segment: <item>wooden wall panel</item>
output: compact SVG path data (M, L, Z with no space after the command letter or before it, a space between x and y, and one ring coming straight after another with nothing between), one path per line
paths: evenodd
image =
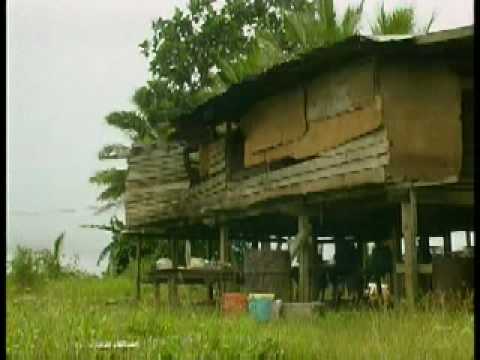
M381 109L381 103L378 97L377 100L372 102L364 107L356 110L342 113L330 118L320 121L309 122L309 129L306 135L297 143L292 148L293 158L300 159L309 157L326 150L332 149L349 141L359 137L379 128L382 124Z
M374 62L371 60L364 60L347 66L336 71L326 73L315 79L311 83L307 88L307 98L306 117L310 127L312 123L330 118L342 113L365 107L374 102L375 98L374 77Z
M384 121L390 142L390 151L391 161L386 170L392 181L431 181L435 182L452 181L459 176L462 158L462 126L460 118L460 84L456 75L443 66L432 64L383 64L379 73L380 90L383 100L383 109Z
M287 158L300 159L311 157L321 152L338 146L378 128L382 124L381 111L381 101L375 95L374 72L374 63L370 60L365 60L348 66L341 70L325 74L311 82L306 88L305 111L300 112L300 92L297 100L292 102L286 101L286 97L276 97L280 103L264 102L247 116L243 126L247 134L247 139L245 145L245 166L247 167L275 161ZM303 133L298 131L300 122L297 120L302 115L307 127ZM281 137L285 133L291 136L287 139ZM296 107L298 111L294 113Z
M262 151L294 142L301 138L305 133L307 129L304 112L304 92L302 88L297 88L288 93L269 98L259 103L253 107L241 121L240 126L245 135L245 156L244 160L247 167L257 164L263 157Z

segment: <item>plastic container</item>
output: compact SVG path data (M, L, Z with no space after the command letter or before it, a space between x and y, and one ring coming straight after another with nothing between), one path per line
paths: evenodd
M270 298L257 298L253 297L249 302L249 313L259 322L267 322L271 320L272 316L272 310L273 300Z
M168 258L159 258L156 263L156 269L159 270L171 269L172 267L172 261Z
M246 295L241 293L224 293L222 299L222 312L226 314L234 314L245 313L247 310L247 305L248 303Z
M274 301L272 307L272 319L274 319L275 320L280 318L281 311L282 307L282 300L280 299L278 299Z
M248 298L249 300L250 301L254 299L267 299L273 301L275 297L275 294L267 293L251 293Z
M206 263L205 259L202 258L192 257L190 261L190 265L189 268L193 269L200 268L205 268L206 264Z

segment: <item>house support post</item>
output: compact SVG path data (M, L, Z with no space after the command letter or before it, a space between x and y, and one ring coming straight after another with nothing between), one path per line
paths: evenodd
M298 230L299 234L302 234L303 240L300 245L298 250L299 264L299 285L298 290L299 298L299 302L307 302L311 301L312 293L312 286L311 281L312 277L311 270L313 250L312 235L310 220L307 216L298 216Z
M229 227L225 224L220 225L220 262L223 264L230 263L231 259L230 253L231 251L230 234ZM222 280L219 285L219 297L221 297L225 291L225 282Z
M229 230L228 226L224 224L220 228L220 262L225 263L230 262L230 249L231 247L229 235Z
M445 229L444 232L443 238L444 240L444 255L447 256L451 256L452 250L451 234L450 229Z
M392 227L389 244L392 256L392 269L390 285L392 290L395 304L400 304L400 282L399 276L397 272L397 264L400 260L401 248L401 240L400 231L398 231L398 227L396 221Z
M466 232L466 245L469 249L472 245L472 242L471 231L469 230L467 231Z
M407 303L410 307L414 307L417 294L418 282L417 259L416 243L417 225L417 204L415 191L411 188L409 191L409 195L408 200L403 201L401 204L402 224L402 228L405 244L405 286Z

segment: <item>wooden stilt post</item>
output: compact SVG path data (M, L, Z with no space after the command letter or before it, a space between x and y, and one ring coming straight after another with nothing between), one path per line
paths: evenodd
M224 263L231 261L230 260L230 250L231 246L229 236L229 229L227 225L222 225L220 228L220 261Z
M302 233L304 237L304 240L299 248L299 302L309 302L311 299L311 273L312 251L311 226L308 216L298 216L298 227L299 233Z
M397 263L399 262L401 254L401 234L398 230L398 227L395 222L392 227L390 246L391 246L392 260L392 265L391 284L393 292L394 300L395 304L400 304L400 281L397 271Z
M136 297L137 301L139 301L141 297L141 250L142 240L139 236L139 238L137 238L136 249L136 260L137 264L136 275Z
M229 235L229 227L225 224L220 225L220 262L224 264L229 263L231 259L230 255L231 247ZM226 289L225 283L222 280L219 285L219 293L220 299Z
M407 303L412 307L414 307L417 294L418 280L416 243L417 225L417 208L416 195L414 189L409 189L409 199L401 203L402 217L402 230L405 241L405 286Z
M268 233L264 233L262 234L261 247L261 251L271 250L269 249L271 249L270 245L270 241Z
M170 306L175 306L178 302L177 279L176 273L174 272L168 281L168 290L169 302ZM178 241L176 237L172 237L168 240L170 240L170 254L172 262L172 267L175 271L178 267L177 256L177 249Z
M186 240L185 245L185 260L186 268L188 268L190 267L191 257L191 244L190 240Z
M444 237L443 235L444 241L444 255L447 256L451 256L452 248L451 238L451 234L450 229L444 231Z
M469 230L467 231L466 232L466 246L470 248L472 245L471 231Z

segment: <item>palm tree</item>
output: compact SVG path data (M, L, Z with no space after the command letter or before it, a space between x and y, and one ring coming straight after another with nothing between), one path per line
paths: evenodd
M384 3L382 3L374 24L369 27L374 35L408 34L419 33L428 33L435 19L435 14L432 14L428 22L425 26L418 28L416 23L415 12L413 6L400 7L393 10L389 13L385 12Z
M53 259L57 273L60 273L61 265L60 266L61 251L63 247L63 244L65 236L65 232L62 232L56 239L54 242L53 253Z

